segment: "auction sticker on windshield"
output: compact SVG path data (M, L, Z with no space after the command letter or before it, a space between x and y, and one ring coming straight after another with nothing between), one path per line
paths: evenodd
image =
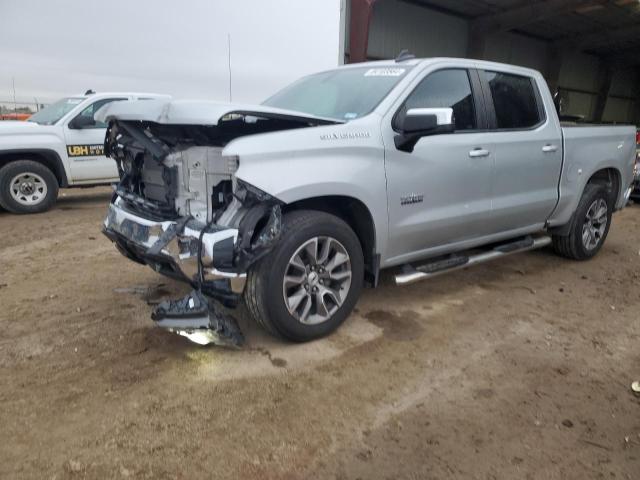
M364 75L366 77L398 77L404 74L405 70L404 68L373 68L366 71Z

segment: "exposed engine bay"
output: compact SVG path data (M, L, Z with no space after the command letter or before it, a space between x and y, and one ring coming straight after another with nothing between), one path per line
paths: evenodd
M247 135L314 126L328 121L274 114L257 116L249 113L235 112L222 117L216 125L163 124L149 121L111 119L105 141L105 153L117 162L120 179L115 191L104 226L104 233L112 240L123 255L139 263L148 265L158 272L189 283L196 289L183 299L162 304L151 316L158 325L202 343L237 345L242 343L242 336L234 320L211 303L215 299L227 307L235 307L243 291L248 268L265 255L279 239L282 229L282 201L234 177L241 159L222 154L224 146L235 138Z
M218 125L209 126L199 125L165 125L151 122L129 121L112 121L106 133L105 153L117 162L121 180L116 193L145 213L164 218L174 218L190 215L195 219L205 223L211 220L218 210L225 207L232 195L232 176L238 168L238 158L222 156L222 151L228 142L242 136L310 126L309 121L285 119L267 119L241 114L231 114L220 120Z

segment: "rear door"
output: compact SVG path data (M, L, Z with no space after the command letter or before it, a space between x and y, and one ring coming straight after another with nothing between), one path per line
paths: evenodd
M493 208L491 224L494 234L534 226L544 223L555 207L558 199L558 185L562 164L562 141L560 129L554 118L546 114L540 90L534 78L501 71L479 71L487 108L490 130L486 135L493 148L495 167L493 174Z
M66 144L66 149L70 164L71 175L74 182L101 183L118 180L118 175L116 163L104 155L104 143L107 125L96 121L94 117L99 108L110 102L128 100L126 97L116 97L112 98L105 98L94 101L84 108L80 113L69 120L63 128ZM73 128L73 120L79 117L87 117L94 120L94 123L83 128Z
M387 178L389 229L389 260L394 263L418 258L428 250L483 236L488 233L492 199L491 180L493 173L493 149L484 131L485 120L481 89L476 70L462 68L441 68L426 72L383 120L382 127L385 149L385 166ZM427 136L420 139L411 153L398 150L394 144L394 137L397 133L398 118L410 108L442 108L453 108L455 120L455 133Z

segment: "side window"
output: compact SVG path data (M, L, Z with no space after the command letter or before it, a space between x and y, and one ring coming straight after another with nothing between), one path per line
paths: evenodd
M127 98L110 98L106 99L99 100L86 107L78 116L82 116L90 118L95 120L94 117L95 113L103 106L114 101L120 101L127 100ZM91 128L105 128L108 126L101 122L95 121L95 125Z
M541 119L537 103L533 82L531 78L517 75L486 71L484 74L489 85L494 105L498 129L522 129L532 127L540 123Z
M477 129L476 114L471 85L467 71L462 69L449 69L437 71L428 75L416 88L407 99L401 111L401 116L408 110L414 108L453 108L456 131Z

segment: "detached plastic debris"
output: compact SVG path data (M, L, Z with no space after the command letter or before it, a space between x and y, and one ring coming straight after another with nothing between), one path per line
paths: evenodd
M201 345L213 344L221 346L234 347L240 347L244 342L244 338L235 319L219 310L199 291L194 290L182 299L162 302L156 307L151 316L157 326L186 337L190 340Z
M631 385L631 389L633 393L637 396L640 396L640 381L634 381Z

